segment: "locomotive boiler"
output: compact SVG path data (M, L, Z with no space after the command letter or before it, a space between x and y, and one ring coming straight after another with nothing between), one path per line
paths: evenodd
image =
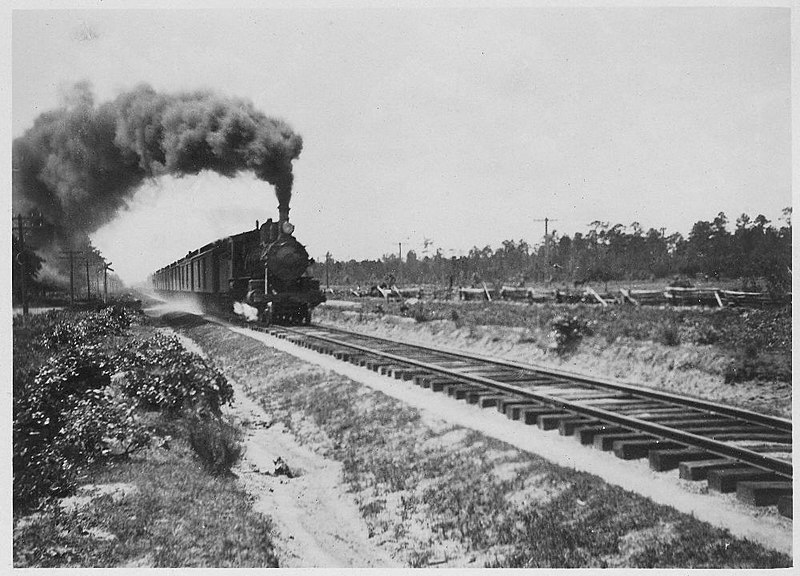
M270 220L252 230L215 241L189 253L183 258L155 272L151 278L153 289L165 296L190 295L206 308L234 312L253 320L257 319L267 323L310 323L313 308L326 300L318 281L309 275L308 270L313 263L305 248L294 236L294 227L288 218L288 208L279 207L279 218L277 222Z

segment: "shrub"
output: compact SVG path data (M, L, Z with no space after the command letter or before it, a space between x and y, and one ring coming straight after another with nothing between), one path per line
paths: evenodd
M148 443L148 434L135 422L131 408L120 404L106 393L110 380L110 363L108 358L97 346L85 346L63 351L53 356L37 371L17 372L14 380L13 417L13 494L15 506L33 505L41 496L66 494L73 488L77 471L90 463L102 460L116 453L127 453Z
M133 313L123 306L115 305L96 312L84 313L77 315L67 312L60 312L45 317L41 331L40 342L43 347L50 350L57 350L63 348L95 343L108 336L119 335L130 326L134 317Z
M422 303L420 303L414 307L412 311L412 316L416 322L421 323L430 321L432 318Z
M589 323L576 316L560 315L551 320L551 335L554 341L552 347L558 355L565 355L574 351L585 335L591 335L592 331Z
M450 319L454 324L456 328L462 328L465 324L464 320L461 317L456 309L451 309L450 314Z
M207 470L214 475L222 476L230 474L231 467L238 461L242 453L240 433L235 426L219 417L215 416L202 417L198 415L194 415L187 420L189 443Z
M680 344L680 335L677 323L669 322L661 325L658 329L658 341L667 346L676 346Z
M691 338L694 343L704 345L710 345L719 342L722 336L718 330L711 326L697 325L690 329Z
M138 342L122 350L117 357L120 369L126 371L127 375L122 384L124 391L146 408L176 413L188 408L219 414L221 406L233 398L233 389L223 374L197 354L185 350L177 338L159 333L146 340Z
M96 461L101 461L113 456L125 456L150 444L151 436L138 422L135 416L135 404L114 396L110 389L91 391L63 413L64 426L59 432L59 442L65 446L63 452L65 456L75 461L90 464Z

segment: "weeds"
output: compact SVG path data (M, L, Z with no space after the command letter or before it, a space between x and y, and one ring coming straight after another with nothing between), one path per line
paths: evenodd
M748 346L725 368L724 379L726 384L731 384L753 380L765 382L775 381L790 382L792 375L791 358L786 358L780 355L760 352L753 346Z
M204 418L194 415L187 419L188 435L189 444L198 456L208 472L217 476L223 476L230 475L232 466L238 461L242 453L241 434L238 428L234 425L220 417L213 416Z
M697 324L690 327L688 331L689 340L697 344L706 345L712 345L718 343L722 337L720 331L712 326Z
M414 306L411 315L414 320L419 323L427 322L433 319L430 313L426 309L424 304L420 303Z
M717 345L724 351L735 353L748 342L757 340L764 351L792 354L792 329L791 306L778 309L677 309L669 307L639 306L615 306L604 309L597 306L584 304L556 305L547 304L521 305L498 302L488 306L479 302L424 301L425 311L432 318L448 318L461 327L486 326L502 326L526 328L533 332L550 333L554 319L563 316L577 316L590 324L594 333L609 343L624 337L638 341L661 342L661 327L670 324L675 325L683 341ZM328 321L344 321L347 316L341 311L324 307L320 312ZM382 314L398 314L398 304L389 302L382 306ZM370 319L369 312L350 312L362 322ZM365 310L374 304L362 303Z
M593 334L590 324L577 316L571 316L563 315L554 318L551 324L551 336L553 340L552 348L560 356L564 356L574 352L584 336Z
M455 327L460 329L466 324L455 308L450 310L450 320L454 323Z
M678 346L681 341L679 330L677 325L672 322L668 322L661 325L658 329L658 341L667 346Z

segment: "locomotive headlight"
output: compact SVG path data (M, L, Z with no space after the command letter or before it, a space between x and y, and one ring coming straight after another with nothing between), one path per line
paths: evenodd
M286 234L292 234L295 228L290 222L286 221L282 224L282 231Z

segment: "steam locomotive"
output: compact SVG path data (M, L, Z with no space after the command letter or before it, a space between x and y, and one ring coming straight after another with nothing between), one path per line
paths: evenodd
M235 312L252 320L289 324L310 323L313 308L326 300L318 281L307 274L308 267L313 263L304 246L294 238L294 226L288 221L288 208L279 207L279 219L276 223L270 219L254 229L210 243L189 253L183 258L153 273L150 281L156 292L165 296L192 295L204 308L224 312Z

